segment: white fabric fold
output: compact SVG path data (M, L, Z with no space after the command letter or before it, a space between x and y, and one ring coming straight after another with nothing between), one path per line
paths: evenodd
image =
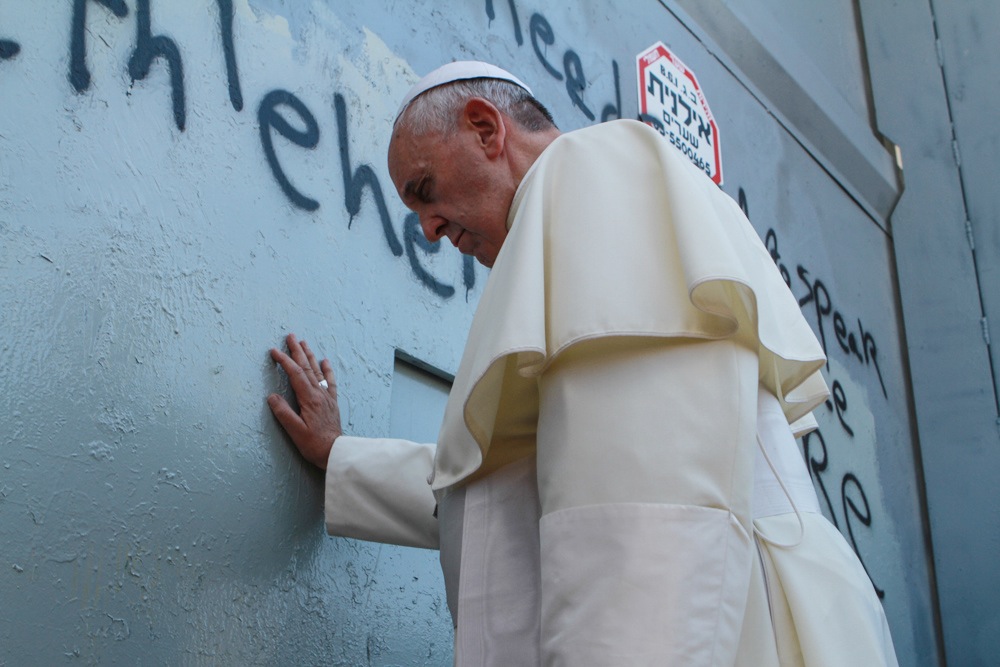
M868 575L844 538L826 518L818 514L805 513L801 516L805 533L803 542L792 549L775 546L769 542L786 543L796 541L800 528L795 515L788 514L763 518L755 522L755 531L767 539L759 539L775 630L775 638L782 667L838 667L860 665L867 667L899 667L886 617Z
M538 537L538 517L540 513L535 476L534 459L527 458L507 466L465 488L463 528L458 596L458 628L455 646L455 664L481 667L507 667L515 665L539 665L539 598L541 590Z
M759 447L755 449L754 478L754 491L751 506L754 519L781 514L800 512L820 513L819 501L804 460L795 442L791 429L786 421L777 398L761 386L758 393L757 432L763 453Z

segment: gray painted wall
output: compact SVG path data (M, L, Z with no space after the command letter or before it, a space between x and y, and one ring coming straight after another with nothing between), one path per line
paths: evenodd
M264 395L288 387L265 353L289 330L301 334L332 360L340 380L348 429L359 435L388 435L393 423L412 423L399 392L424 390L393 372L397 349L444 374L454 372L485 273L448 248L428 247L392 192L383 159L397 99L418 76L450 58L488 58L520 74L552 108L563 130L638 112L635 56L661 39L695 71L720 127L726 191L742 202L830 354L826 375L836 398L817 412L822 428L803 445L826 512L856 547L883 598L903 665L977 664L997 653L988 633L998 608L973 588L992 590L987 541L971 542L962 503L987 504L997 434L988 351L980 338L977 276L965 238L961 174L949 156L951 132L928 6L844 2L793 11L777 0L543 2L532 0L397 3L269 0L36 3L0 2L0 169L0 600L0 663L449 665L452 636L434 553L327 538L322 533L322 477L299 459L266 410ZM980 184L980 244L996 226L989 192ZM894 156L880 135L901 145L906 189L901 192ZM956 564L967 549L977 577ZM967 27L967 14L956 8L951 24Z
M995 371L990 370L990 347L984 339L983 316L996 311L997 283L993 274L1000 246L997 191L994 183L1000 151L992 109L997 108L1000 60L990 42L1000 23L997 6L988 0L959 0L955 2L904 3L862 3L876 109L880 127L901 146L907 187L892 219L917 427L922 458L945 651L949 665L994 665L1000 652L1000 608L995 595L1000 579L994 556L1000 548L1000 516L995 489L1000 472L1000 455Z

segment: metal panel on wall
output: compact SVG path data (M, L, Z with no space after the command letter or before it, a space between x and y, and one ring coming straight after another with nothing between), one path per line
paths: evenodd
M993 557L1000 547L1000 511L997 504L996 481L1000 474L1000 435L998 431L996 381L983 316L996 308L995 261L997 257L1000 201L993 177L1000 157L995 122L987 110L996 96L1000 62L987 36L997 31L997 4L986 0L962 0L958 2L894 3L862 2L861 7L869 49L876 112L885 131L902 146L907 188L893 216L897 261L927 499L945 654L949 665L993 665L1000 650L1000 610L994 594L999 580Z
M995 189L996 170L1000 160L1000 130L989 111L1000 106L1000 56L992 46L991 41L1000 25L1000 4L987 0L963 0L963 2L931 2L936 27L948 107L953 124L956 153L955 158L963 180L962 194L968 215L969 234L979 281L979 293L983 304L984 330L990 349L994 386L1000 386L1000 344L993 340L1000 330L1000 200Z
M661 40L695 70L721 129L726 191L743 204L827 349L833 398L819 412L820 430L803 443L823 506L863 559L887 610L902 664L935 665L932 611L890 239L883 219L873 218L891 187L838 180L839 158L830 159L738 68L680 3L512 0L415 3L254 0L25 3L0 2L0 212L1 422L0 541L5 545L0 590L7 611L0 620L0 645L11 664L78 656L90 662L380 663L448 665L452 657L439 632L448 615L438 583L412 577L405 551L380 564L378 546L322 537L322 480L286 443L262 401L267 392L288 390L265 353L289 329L303 335L334 362L352 434L388 435L394 351L400 348L429 366L453 373L486 271L463 260L454 249L428 245L396 199L383 162L396 103L417 76L450 59L489 59L519 74L552 109L563 130L638 113L635 56ZM410 652L385 636L405 624ZM850 127L869 127L857 99L843 104L860 118ZM399 589L399 606L386 603L386 582ZM31 629L45 626L51 641L39 645ZM884 175L884 160L874 157L869 171ZM879 141L857 136L862 154Z

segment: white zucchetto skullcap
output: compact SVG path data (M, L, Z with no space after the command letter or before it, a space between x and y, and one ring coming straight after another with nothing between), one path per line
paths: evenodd
M411 88L403 99L396 116L397 120L416 97L433 88L456 81L483 78L502 80L510 82L526 90L529 94L533 94L529 87L512 74L494 65L480 61L456 61L441 66L426 75Z

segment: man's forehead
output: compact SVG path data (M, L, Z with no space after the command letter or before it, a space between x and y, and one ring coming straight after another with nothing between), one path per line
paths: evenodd
M397 159L397 163L396 170L400 179L407 183L415 183L429 175L431 171L428 159L418 151L408 151Z
M408 132L394 134L390 146L388 158L389 174L401 198L406 201L408 196L414 195L421 181L432 176L429 160L425 150L418 145L418 139Z
M418 141L419 137L404 129L393 132L388 151L388 164L390 173L396 172L408 175L420 163L424 161L425 150Z

